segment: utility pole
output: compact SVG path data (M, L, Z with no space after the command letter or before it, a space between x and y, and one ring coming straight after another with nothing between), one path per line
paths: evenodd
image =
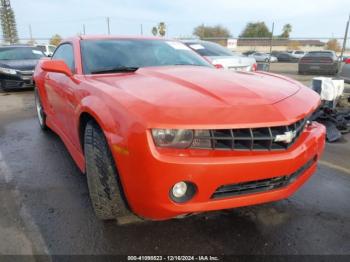
M85 23L84 25L83 23L83 35L87 34L86 33Z
M110 18L108 17L106 18L107 24L107 30L109 36L110 34Z
M273 42L274 26L274 21L272 24L271 38L270 41L270 47L269 56L268 67L268 71L270 71L270 65L271 61L270 63L271 58L272 46Z
M29 31L30 41L33 42L32 30L31 25L30 23L29 26Z
M346 45L348 32L350 20L350 16L349 14L348 20L346 24L345 34L344 37L343 44L340 56L340 61L342 62L344 52L346 48ZM338 71L339 73L339 70Z
M140 24L140 31L142 37L143 34L143 24Z

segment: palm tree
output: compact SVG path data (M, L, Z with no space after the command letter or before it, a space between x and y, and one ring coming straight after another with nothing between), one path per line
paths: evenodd
M283 27L281 37L285 38L289 38L291 31L292 33L292 28L291 24L287 23L289 24L285 24Z
M158 32L160 36L164 37L166 33L166 26L164 22L160 22L158 25Z
M158 30L156 26L155 25L152 29L152 33L155 37L158 33Z

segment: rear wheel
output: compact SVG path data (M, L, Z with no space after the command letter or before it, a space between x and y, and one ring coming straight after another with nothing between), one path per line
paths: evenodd
M89 121L85 127L84 142L84 150L86 166L86 172L89 191L92 204L97 217L102 220L120 219L131 214L128 209L123 198L121 187L117 170L112 155L105 137L99 126L93 121Z
M38 89L36 86L34 90L35 98L35 103L37 114L37 119L38 117L39 124L42 130L47 130L46 119L46 115L44 111Z

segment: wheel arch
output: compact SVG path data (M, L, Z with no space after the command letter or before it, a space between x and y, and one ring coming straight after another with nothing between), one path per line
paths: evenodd
M77 124L77 129L79 140L80 145L83 153L84 147L84 133L86 125L90 120L95 122L101 129L105 136L111 149L114 143L119 142L116 139L114 134L117 134L119 129L120 125L117 121L108 107L101 99L92 96L88 96L83 99L77 109L78 113Z
M85 129L88 122L91 121L95 122L98 126L100 126L96 120L90 113L86 112L82 112L80 115L78 123L78 132L79 142L83 153L84 151L84 139ZM101 126L100 128L102 129Z

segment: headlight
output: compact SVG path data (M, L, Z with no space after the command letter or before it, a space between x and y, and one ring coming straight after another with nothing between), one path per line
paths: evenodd
M155 144L160 147L179 148L187 148L192 144L193 138L193 130L177 129L152 129L152 134Z
M16 70L13 69L0 67L0 73L8 74L12 75L16 75L17 74Z

